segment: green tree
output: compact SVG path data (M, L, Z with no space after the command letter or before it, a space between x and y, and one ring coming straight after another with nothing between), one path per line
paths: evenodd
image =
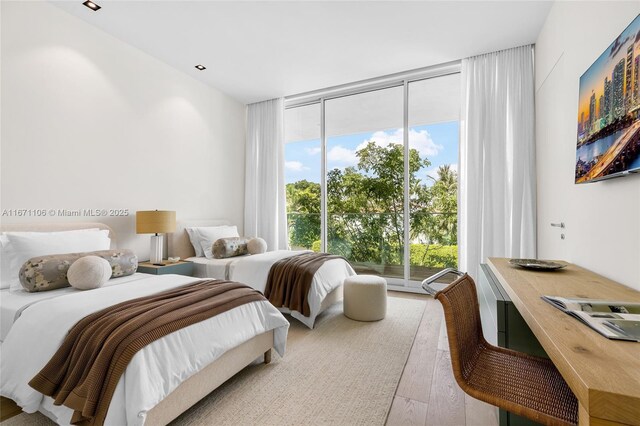
M369 262L381 264L393 263L397 264L401 261L404 236L404 223L403 219L404 199L404 150L401 144L393 144L383 147L370 141L356 153L358 160L357 167L348 167L343 171L336 169L329 171L327 178L328 238L330 251L339 253L356 262ZM409 153L409 189L416 189L422 186L416 175L419 170L430 165L429 160L421 159L417 150L411 149Z
M433 183L431 187L424 186L418 189L419 197L411 204L412 220L412 238L420 241L425 244L457 245L457 173L448 165L441 165L437 171L437 179L433 178Z
M404 239L404 150L401 144L393 144L383 147L371 141L356 152L358 162L357 166L329 170L327 176L328 252L344 255L353 262L382 265L402 263ZM457 263L457 173L449 166L439 166L436 178L431 178L432 182L425 182L418 178L418 172L430 166L430 160L421 158L417 150L409 149L409 195L411 238L411 263L416 265L453 266ZM320 184L303 180L287 185L287 206L291 246L320 249Z
M294 183L287 184L286 188L286 192L288 219L290 243L292 247L298 247L311 248L314 241L319 240L320 236L321 223L320 208L320 195L321 189L319 183L310 182L306 180L302 180Z
M431 226L427 229L431 242L446 245L457 245L457 202L458 184L457 173L451 169L450 165L443 165L438 168L438 178L431 188L430 207L432 214L436 219L430 224Z

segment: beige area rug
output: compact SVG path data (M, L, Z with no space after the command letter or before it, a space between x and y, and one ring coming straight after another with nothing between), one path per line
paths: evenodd
M423 301L395 298L388 298L388 316L382 321L369 323L352 321L342 315L342 303L335 304L318 319L314 330L309 330L293 319L287 351L283 359L274 354L271 365L251 365L235 376L175 420L173 425L383 425L385 421L406 362L425 306ZM9 426L26 425L47 425L52 423L40 414L21 414L1 424Z

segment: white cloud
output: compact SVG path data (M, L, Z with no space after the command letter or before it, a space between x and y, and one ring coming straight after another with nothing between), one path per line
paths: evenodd
M444 148L443 146L435 143L432 139L430 135L426 130L422 130L418 132L414 130L410 130L409 135L409 146L417 150L421 156L426 157L430 157L437 156Z
M320 153L321 152L321 148L319 147L314 147L312 148L306 148L305 151L310 155L316 155Z
M356 165L358 163L358 159L354 150L347 149L340 145L336 145L330 149L327 153L327 161L333 163L338 163L336 164L331 164L330 167L337 166L343 166L343 167Z
M443 146L435 143L432 139L428 131L424 130L418 131L410 129L409 134L409 147L417 150L421 157L433 157L438 155L444 148ZM357 150L366 146L368 142L373 141L379 146L386 147L392 144L403 144L403 129L400 128L392 132L388 133L384 131L378 131L373 134L371 138L361 143L356 149Z
M297 161L286 161L285 164L285 168L288 170L296 172L304 171L305 170L309 170L309 168L305 166L301 162Z
M365 147L369 142L373 141L377 146L384 147L394 144L403 144L403 129L401 128L391 132L379 131L372 134L370 138L362 142L353 150L344 147L340 145L335 146L327 152L327 161L333 163L328 167L342 167L353 166L358 163L357 151ZM421 157L433 157L438 155L444 148L442 145L436 144L426 130L416 131L410 129L409 138L409 143L411 148L417 150ZM308 148L307 153L316 153L314 148Z

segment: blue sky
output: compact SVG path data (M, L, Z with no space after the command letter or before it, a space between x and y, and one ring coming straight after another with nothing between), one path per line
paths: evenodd
M422 158L428 158L432 164L417 174L419 178L425 180L427 174L436 177L435 172L440 165L451 164L457 171L458 156L459 122L450 122L411 127L409 131L410 147L418 150ZM379 145L384 146L393 143L402 143L403 137L403 129L390 129L386 130L327 138L327 169L343 168L357 164L356 150L367 142L373 140ZM286 183L290 183L305 179L309 181L320 182L320 139L310 141L292 142L285 145L285 177Z

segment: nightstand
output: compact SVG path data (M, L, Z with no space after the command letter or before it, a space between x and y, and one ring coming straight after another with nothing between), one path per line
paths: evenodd
M140 262L138 266L137 272L159 275L166 274L176 274L181 275L192 276L193 272L193 263L186 261L181 261L174 263L169 263L165 260L162 263L166 264L162 266L153 265L153 264L149 262Z

